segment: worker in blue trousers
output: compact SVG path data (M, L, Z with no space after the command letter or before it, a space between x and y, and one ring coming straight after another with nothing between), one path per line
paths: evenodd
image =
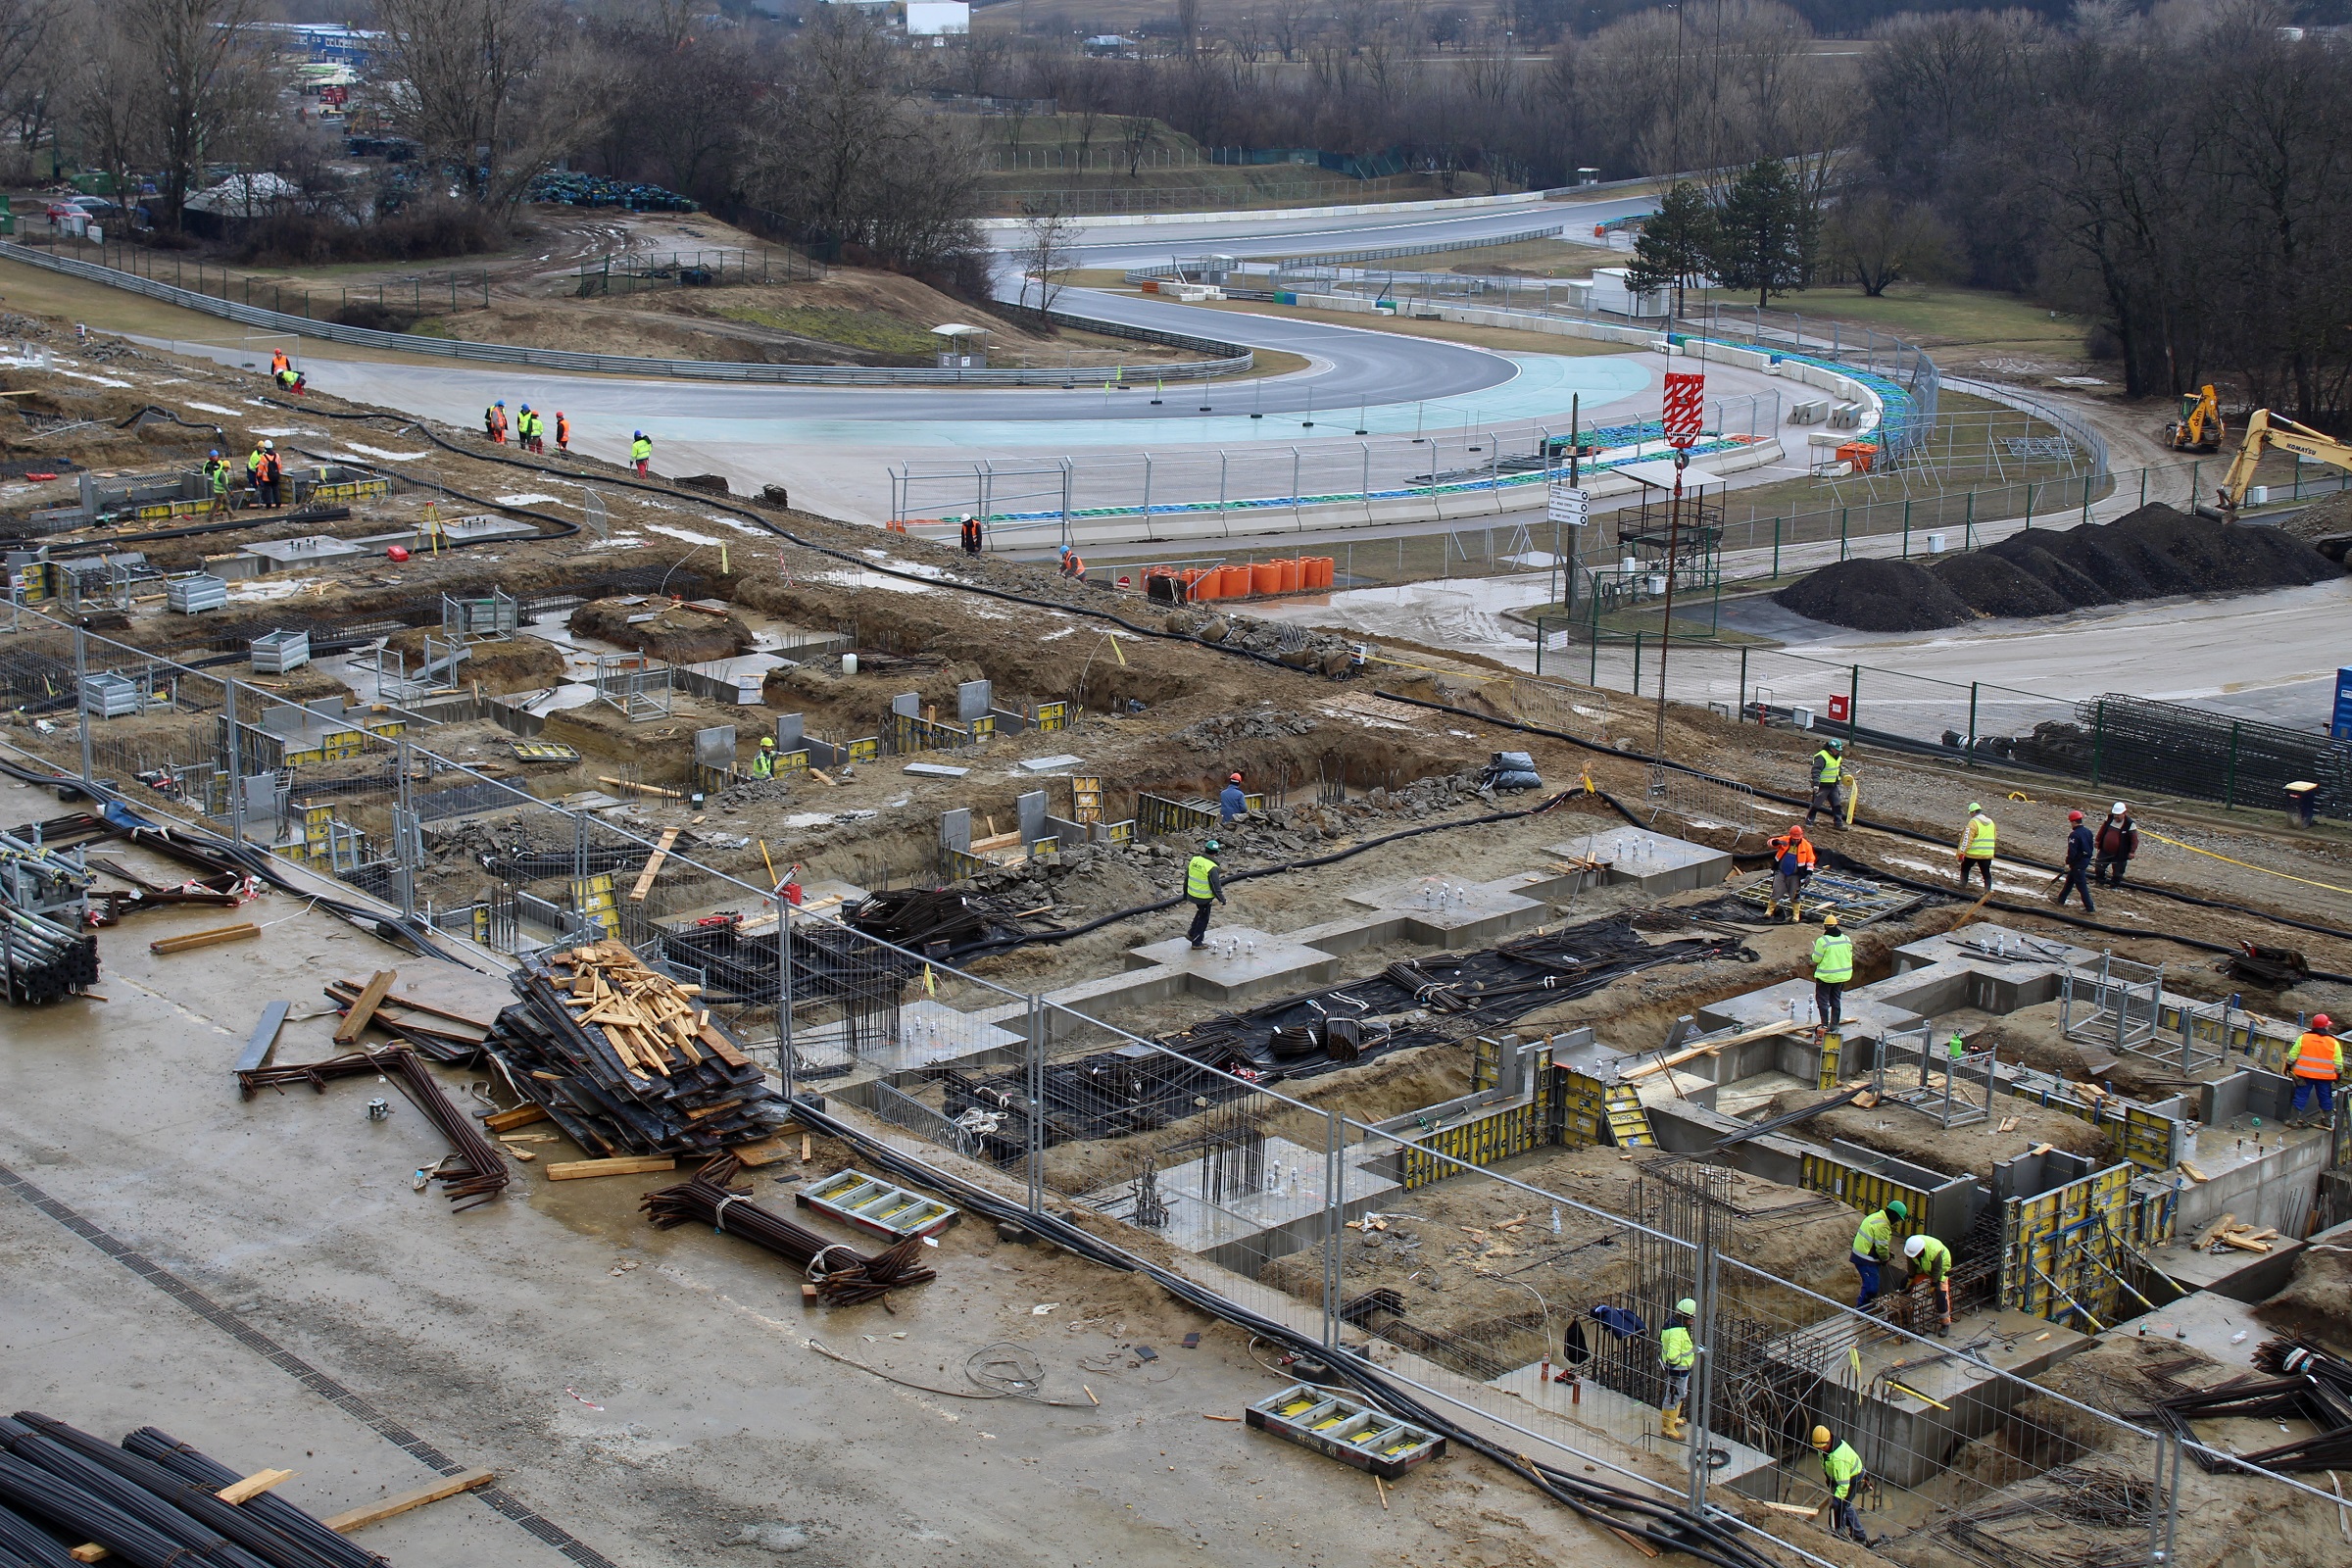
M1908 1206L1900 1200L1889 1200L1883 1207L1866 1215L1856 1233L1852 1247L1851 1261L1860 1277L1860 1289L1856 1306L1863 1310L1882 1293L1882 1269L1894 1255L1893 1223L1908 1220Z

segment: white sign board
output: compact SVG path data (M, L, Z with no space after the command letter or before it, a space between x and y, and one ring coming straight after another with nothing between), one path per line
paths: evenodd
M1555 481L1548 489L1547 520L1571 526L1585 526L1590 519L1590 492L1584 488Z
M1570 632L1564 631L1546 632L1544 637L1544 647L1548 651L1563 651L1569 646Z

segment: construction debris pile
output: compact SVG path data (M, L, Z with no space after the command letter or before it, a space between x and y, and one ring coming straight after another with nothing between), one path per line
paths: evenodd
M85 931L89 891L94 875L78 854L68 856L49 849L37 838L0 832L0 978L4 978L7 1001L17 1004L36 1004L57 1000L97 982L98 966L96 938Z
M513 982L522 1002L502 1011L487 1045L511 1084L593 1156L714 1154L726 1146L762 1137L789 1118L783 1102L726 1030L700 1003L701 986L679 983L650 968L625 944L606 941L557 953L516 972Z
M2198 1446L2188 1450L2195 1462L2209 1473L2230 1468L2230 1460L2204 1445L2192 1423L2237 1418L2278 1423L2279 1432L2291 1434L2290 1422L2306 1422L2312 1430L2268 1448L2238 1456L2275 1473L2325 1472L2352 1467L2352 1364L2287 1338L2273 1338L2256 1348L2251 1359L2270 1378L2234 1378L2213 1389L2159 1400L2157 1412L2177 1433Z
M138 1429L118 1447L67 1424L31 1411L21 1411L0 1423L0 1557L42 1567L117 1557L138 1568L200 1563L226 1568L382 1568L386 1560L345 1539L330 1526L281 1498L271 1490L294 1474L289 1470L265 1470L245 1477L150 1426Z
M935 1271L919 1262L925 1244L920 1236L907 1237L871 1257L802 1227L789 1218L750 1201L752 1189L729 1186L744 1167L732 1154L711 1159L688 1182L645 1195L640 1205L658 1228L667 1229L692 1222L742 1239L787 1259L807 1273L804 1296L830 1305L851 1305L870 1300L898 1289L933 1280Z

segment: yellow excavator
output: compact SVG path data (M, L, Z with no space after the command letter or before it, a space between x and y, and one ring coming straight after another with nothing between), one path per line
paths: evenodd
M2233 520L2251 483L2259 461L2266 451L2275 447L2352 472L2352 447L2267 410L2256 410L2248 418L2242 442L2220 485L2217 500L2224 520Z
M2166 425L2164 435L2167 444L2176 451L2210 452L2219 450L2226 433L2226 426L2219 410L2215 386L2207 383L2197 394L2180 396L2180 418Z

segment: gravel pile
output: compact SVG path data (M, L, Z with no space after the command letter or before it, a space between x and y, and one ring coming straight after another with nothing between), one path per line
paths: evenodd
M2107 524L2088 524L2066 530L2030 528L1977 552L1946 558L1931 565L1879 560L1844 562L1813 574L1774 596L1776 603L1811 618L1863 631L1915 631L1947 628L1979 616L2024 617L2057 614L2083 608L2193 593L2245 592L2317 583L2338 576L2343 569L2304 540L2277 527L2222 524L2153 503Z
M1863 631L1899 632L1959 626L1974 617L1974 612L1958 595L1926 567L1906 562L1874 559L1846 561L1813 573L1774 595L1774 602L1809 618Z

